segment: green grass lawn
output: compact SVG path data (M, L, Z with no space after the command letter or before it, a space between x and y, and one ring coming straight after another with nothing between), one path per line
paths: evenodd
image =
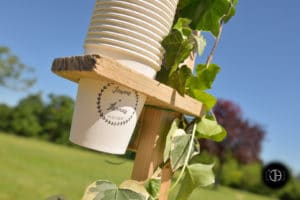
M78 200L82 197L85 187L95 180L100 179L110 180L118 184L122 181L130 178L133 162L119 157L93 152L52 144L38 140L21 138L15 136L0 134L0 200L41 200L53 195L59 194L63 195L69 200ZM269 200L271 199L231 189L222 186L218 191L213 190L199 189L192 194L191 200ZM175 198L172 194L170 199Z

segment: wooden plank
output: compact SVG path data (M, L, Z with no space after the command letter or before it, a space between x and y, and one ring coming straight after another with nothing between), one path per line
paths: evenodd
M169 190L171 186L171 181L173 174L170 163L168 162L164 167L162 170L161 181L161 185L159 193L159 200L168 200L169 192Z
M145 108L142 118L141 122L140 135L141 139L139 142L131 178L138 181L144 181L151 177L154 172L158 166L162 163L163 159L163 153L165 145L166 135L168 131L173 120L180 115L179 113L161 110L156 109L152 108Z
M205 113L203 104L196 100L186 95L182 96L175 90L155 80L149 78L124 66L112 59L103 57L99 55L86 55L82 56L77 56L61 58L58 58L53 61L52 70L55 74L72 81L77 82L82 78L102 79L110 80L135 90L146 95L147 99L146 104L166 108L182 113L195 116L201 116Z

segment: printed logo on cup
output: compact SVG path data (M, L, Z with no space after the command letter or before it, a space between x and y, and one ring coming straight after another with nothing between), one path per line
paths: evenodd
M113 126L119 126L127 124L136 114L136 110L139 102L139 96L137 92L133 90L117 85L113 83L108 83L102 87L98 95L97 100L97 106L98 112L101 118L107 123Z

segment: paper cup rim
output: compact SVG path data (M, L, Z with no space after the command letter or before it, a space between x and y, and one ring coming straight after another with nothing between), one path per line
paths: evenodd
M122 34L111 31L106 31L102 30L98 32L94 31L88 32L88 35L87 40L92 40L98 38L96 39L103 38L111 38L117 40L123 41L140 47L147 50L152 53L159 56L161 59L162 47L160 46L154 46L150 43L147 43L141 40L140 40L128 35L129 34Z
M100 19L103 19L103 16L111 16L112 19L118 20L123 22L127 22L127 24L133 26L131 27L137 28L156 34L161 38L165 36L167 33L164 32L160 29L152 24L148 23L145 24L145 22L139 19L133 18L133 17L122 14L110 12L111 13L95 13L92 18L91 23L92 23ZM145 28L146 27L148 28Z
M127 2L128 2L140 5L141 6L149 8L150 10L154 9L155 10L159 13L164 15L167 19L173 21L174 13L169 10L164 10L159 7L155 4L152 4L147 1L141 0L127 0ZM120 0L116 0L118 1Z
M152 15L150 16L154 16L154 18L160 22L161 22L167 27L171 26L171 15L167 18L170 19L170 20L166 20L163 16L155 12L154 12L146 7L143 7L138 4L130 2L125 1L121 1L115 0L117 1L101 1L97 2L95 10L97 10L97 6L100 5L120 6L122 7L120 8L125 8L121 6L128 6L125 9L136 11L136 12L145 14L147 16Z
M90 48L96 49L109 48L113 50L119 52L123 54L127 54L128 56L132 56L137 59L142 61L143 64L147 65L151 68L157 71L161 70L160 69L160 63L154 61L148 58L141 54L134 51L128 50L128 49L117 46L112 45L108 44L93 44L85 43L84 46L85 49Z
M167 6L173 10L176 10L177 6L177 5L173 0L173 2L172 4L172 0L168 0L164 1L160 1L163 3Z
M106 37L108 38L102 37L104 38L96 38L86 39L86 43L92 43L99 44L97 43L112 45L116 46L133 51L144 54L147 58L152 60L158 62L160 61L162 56L158 54L156 54L150 51L144 49L134 44L123 41L110 38Z
M166 11L167 11L168 15L172 16L175 11L173 9L174 6L170 6L170 4L166 4L162 2L160 1L162 0L147 0L147 3L156 7L157 8L159 8L163 7L163 8L159 10ZM132 2L130 3L145 3L145 0L126 0L128 1ZM111 0L107 0L105 1L109 1ZM144 5L146 4L142 4Z
M118 27L123 30L130 29L134 31L138 32L143 35L153 38L157 41L161 41L163 38L163 34L155 29L150 30L146 28L143 26L134 24L130 22L120 19L116 19L113 13L109 15L104 15L100 16L96 19L94 19L91 21L91 25L89 29L94 28L99 28L97 27L106 28L116 28ZM107 17L110 19L103 19L103 17ZM152 27L152 25L148 24L149 27ZM99 23L104 23L101 25L97 24ZM114 16L114 18L112 17L109 16Z
M97 25L98 22L94 22L90 24L90 26L93 30L94 27L96 31L96 28L101 28L101 31L109 31L122 34L129 34L133 37L137 37L145 41L149 41L150 43L151 44L158 48L162 47L161 46L161 44L157 41L161 39L158 35L147 35L135 30L122 27L121 27L118 25L111 25L105 24ZM107 19L109 20L104 19L105 22L110 21L114 21L114 19ZM153 37L157 39L156 40L154 39L153 38ZM101 23L101 20L98 21ZM88 35L90 32L89 30ZM148 31L147 33L149 33Z
M122 14L126 16L130 17L133 22L137 22L137 21L143 24L147 23L151 24L155 27L158 27L158 30L162 30L163 35L164 34L169 32L168 26L165 25L159 21L152 18L142 13L138 12L133 12L128 9L119 7L111 7L108 9L95 9L94 13L95 15L105 13L111 13Z
M168 10L170 14L175 13L175 11L173 11L172 7L169 6L164 3L163 4L160 0L156 1L158 0L148 0L150 4L151 3L152 3L159 7L160 6L164 7L164 10Z

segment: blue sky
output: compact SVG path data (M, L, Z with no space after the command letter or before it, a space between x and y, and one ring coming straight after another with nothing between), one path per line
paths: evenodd
M264 161L279 160L292 167L295 171L300 172L300 159L298 154L300 150L300 132L298 128L298 119L300 96L299 88L300 84L300 68L298 59L300 58L300 28L299 24L300 16L300 1L296 0L283 1L275 0L254 1L248 0L240 0L235 17L224 28L223 35L213 61L222 67L222 71L218 77L211 92L218 97L231 100L240 105L246 118L263 125L267 132L263 147L262 157ZM83 54L83 44L94 4L94 0L62 0L42 1L38 0L22 1L9 1L0 0L0 45L8 46L26 64L35 68L38 81L34 87L26 92L13 92L0 87L0 101L13 105L21 98L32 92L42 91L46 95L50 93L63 94L75 97L77 88L75 84L60 78L51 73L50 69L53 58ZM198 58L197 62L204 62L205 58ZM210 36L207 41L211 41Z

